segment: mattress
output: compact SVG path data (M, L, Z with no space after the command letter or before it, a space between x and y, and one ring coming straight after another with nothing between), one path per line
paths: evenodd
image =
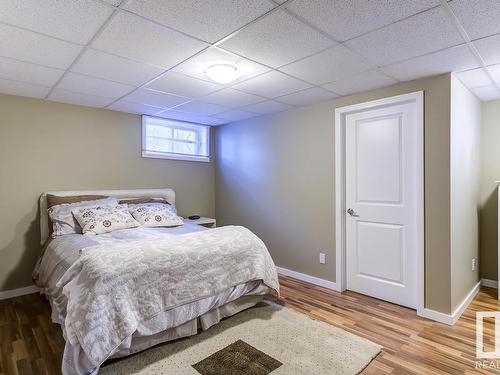
M78 258L82 249L99 244L126 242L139 239L160 239L166 236L172 236L200 231L207 230L204 226L187 223L181 226L169 228L149 228L141 227L119 230L99 235L94 235L70 234L57 237L49 242L45 249L42 257L37 262L33 275L34 281L41 287L43 292L47 295L55 286L62 276Z
M195 334L199 328L206 329L223 318L255 305L271 289L258 280L233 286L216 295L205 298L162 312L149 320L142 322L134 333L120 344L109 358L121 357L150 347L159 343ZM142 227L120 230L105 234L94 236L75 234L66 235L55 238L48 244L32 275L53 307L56 287L57 283L78 259L83 249L97 245L115 244L121 242L126 243L133 240L152 239L162 239L171 236L207 230L205 227L193 224L186 224L179 227L171 228L146 228ZM71 344L67 341L63 361L63 373L69 374L96 373L99 369L95 369L80 346ZM52 307L52 320L59 324L64 324L65 315Z

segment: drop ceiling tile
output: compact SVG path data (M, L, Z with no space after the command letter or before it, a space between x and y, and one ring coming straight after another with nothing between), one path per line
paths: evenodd
M48 98L48 100L84 106L95 107L104 107L112 102L112 99L103 97L90 95L79 93L71 92L66 90L60 89L55 89Z
M147 87L161 91L191 98L195 98L206 95L223 88L223 86L194 78L181 74L173 72L167 72L163 76L149 84Z
M108 109L123 112L139 114L152 115L159 112L163 110L162 108L147 105L123 100L120 100L107 107Z
M270 69L262 65L216 47L212 47L174 68L173 70L197 78L213 82L203 72L210 66L216 64L230 64L236 66L241 76L233 82L233 84L260 74L269 71Z
M442 7L437 7L367 34L354 39L346 43L348 47L362 55L368 60L380 66L386 65L456 45L463 43L463 40L455 27L449 19Z
M498 65L494 65L487 67L488 70L491 75L496 83L500 85L500 64L496 64Z
M226 112L218 114L217 115L218 118L229 121L229 122L238 121L258 116L258 114L240 110L231 110Z
M228 108L223 106L207 103L200 101L191 101L175 108L175 110L185 112L192 113L203 116L209 116L217 114L228 110Z
M488 86L470 89L481 101L486 101L500 99L500 91L496 86L492 85Z
M196 0L151 0L147 1L139 0L131 0L125 5L125 9L193 36L212 43L228 35L234 31L270 10L274 7L271 2L264 0L229 1L211 0L200 1Z
M214 126L226 124L232 122L229 120L217 118L214 117L214 122L210 125Z
M181 104L189 101L190 99L185 97L169 94L153 90L142 88L140 88L135 91L127 96L123 100L140 103L148 105L167 109Z
M284 95L310 87L311 85L276 71L271 71L235 85L233 86L239 90L262 96L262 97L271 98Z
M394 79L388 77L376 71L368 71L341 80L324 85L323 87L327 89L335 92L341 95L350 95L356 93L367 91L387 86L397 83Z
M314 103L331 99L338 97L338 95L320 88L314 87L309 89L308 89L277 98L276 100L292 105L297 106L302 106L309 105Z
M0 3L0 22L2 22L73 42L81 44L87 44L93 36L104 23L113 11L110 7L94 1L68 0L63 1L57 0L35 0L29 1L7 0L2 0Z
M65 72L62 70L50 68L6 58L0 57L0 78L24 82L49 87L53 86L62 75Z
M242 108L243 110L260 114L268 114L280 112L293 108L292 106L272 100L268 100L263 102L247 106Z
M155 115L156 117L160 117L164 118L177 120L194 123L198 124L211 125L217 125L225 122L220 119L208 116L202 116L190 113L182 112L174 110L169 110Z
M327 50L302 60L280 68L280 70L294 76L316 84L322 84L340 79L358 72L364 71L374 67L366 62L360 57L342 45Z
M256 95L250 94L229 88L224 89L216 92L206 96L201 99L206 102L221 105L230 108L235 108L260 102L266 99Z
M0 78L0 93L4 94L29 97L42 98L46 96L51 88L42 86L9 80Z
M110 23L104 31L94 42L92 46L103 51L166 68L170 68L179 63L193 54L205 48L207 44L198 41L133 15L125 13L119 13Z
M83 47L67 42L59 40L32 32L3 24L0 24L0 55L33 63L61 69L66 69L74 60L83 48Z
M474 69L461 72L455 74L460 80L464 85L470 89L478 87L490 85L491 81L485 72L483 68L477 68L479 69Z
M270 14L253 24L244 29L232 37L220 44L221 47L228 50L270 66L277 67L310 55L335 44L335 43L317 31L302 23L292 16L281 10L279 10Z
M472 42L479 52L481 56L487 65L497 64L500 63L500 34Z
M427 55L414 58L409 60L384 67L381 69L394 78L404 81L445 73L475 68L479 66L477 61L467 45L455 47Z
M78 60L71 70L75 72L95 77L137 86L141 85L162 73L165 70L155 66L137 62L127 59L95 50L91 49L87 49L84 53Z
M126 94L133 90L133 86L123 84L99 79L86 76L74 73L67 73L59 83L57 87L58 88L73 92L110 98L117 98Z
M472 40L492 35L500 32L500 24L498 20L500 19L500 2L496 0L454 0L448 3Z
M305 0L295 0L285 7L294 13L299 15L304 19L340 41L344 41L384 26L440 4L439 0L421 0L417 1L399 0L377 1L359 1Z

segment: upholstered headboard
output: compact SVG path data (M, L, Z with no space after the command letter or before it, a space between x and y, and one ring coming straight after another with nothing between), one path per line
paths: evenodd
M40 220L41 240L42 246L48 238L50 232L49 229L49 222L47 212L47 194L50 194L58 196L92 195L100 195L114 197L121 199L147 197L158 198L162 198L171 204L175 204L175 191L169 188L160 188L156 189L139 189L117 190L95 190L73 191L52 191L43 193L40 197L39 203L40 205Z

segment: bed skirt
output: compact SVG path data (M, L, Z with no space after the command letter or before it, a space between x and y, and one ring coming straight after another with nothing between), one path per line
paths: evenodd
M152 347L156 345L196 334L199 329L205 330L216 324L222 320L259 303L271 289L259 281L239 285L218 295L164 312L151 320L142 324L136 332L123 341L108 359L109 360L130 355ZM93 366L80 346L66 342L63 358L62 371L64 375L97 374L100 369ZM171 327L165 328L166 324ZM200 310L205 312L200 314Z

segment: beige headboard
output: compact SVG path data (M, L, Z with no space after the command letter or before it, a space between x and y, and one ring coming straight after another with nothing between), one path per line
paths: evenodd
M43 193L40 197L39 203L40 205L40 218L41 240L42 246L49 236L49 224L47 212L47 194L62 196L89 195L101 195L119 198L119 199L147 197L160 198L166 199L171 204L175 204L175 191L169 188L160 188L156 189L139 189L117 190L95 190L73 191L52 191Z

